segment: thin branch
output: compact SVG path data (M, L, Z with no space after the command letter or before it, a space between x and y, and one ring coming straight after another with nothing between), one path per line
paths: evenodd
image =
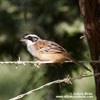
M72 81L78 79L82 79L88 77L95 76L95 77L100 75L100 73L95 74L87 75L86 74L78 76L72 78L68 76L65 78L60 80L56 80L45 84L35 89L29 91L23 94L17 96L9 100L17 100L22 98L27 95L31 94L45 87L47 87L53 84L62 83L63 83L63 82L68 84L72 84L71 80Z

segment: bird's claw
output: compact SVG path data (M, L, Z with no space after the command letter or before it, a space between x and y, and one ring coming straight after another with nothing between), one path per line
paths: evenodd
M33 64L38 68L40 68L41 63L39 62L41 61L37 61L37 62Z

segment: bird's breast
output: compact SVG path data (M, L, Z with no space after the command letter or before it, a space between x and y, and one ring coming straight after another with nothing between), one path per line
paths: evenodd
M28 45L27 48L30 54L34 56L35 57L37 57L37 54L35 50L33 45Z

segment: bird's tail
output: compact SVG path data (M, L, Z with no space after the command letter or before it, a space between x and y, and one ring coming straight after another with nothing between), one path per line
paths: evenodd
M72 57L73 56L67 55L67 58L72 61L76 64L80 66L81 66L87 70L91 72L91 70L89 69L84 65L77 60Z

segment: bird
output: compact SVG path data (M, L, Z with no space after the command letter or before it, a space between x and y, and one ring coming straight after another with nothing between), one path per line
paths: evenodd
M38 36L34 34L30 33L29 34L25 34L21 39L20 41L22 41L26 43L27 47L27 49L31 55L38 59L40 61L46 61L52 63L52 64L57 63L63 62L64 60L68 60L72 61L76 64L83 67L85 69L91 72L91 70L77 60L70 55L63 47L56 43L57 42L42 39Z

